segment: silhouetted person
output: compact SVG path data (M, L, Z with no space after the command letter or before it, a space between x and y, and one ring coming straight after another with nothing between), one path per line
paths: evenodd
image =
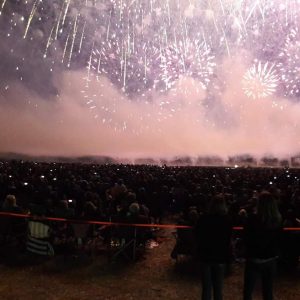
M259 276L262 280L262 291L264 300L273 300L273 280L275 275L278 255L279 255L279 245L282 229L282 219L277 206L277 201L271 193L265 191L260 194L257 205L256 213L249 217L244 227L244 240L246 251L246 262L244 276L244 300L251 300L256 281Z
M225 269L225 265L229 262L231 256L230 245L232 230L232 226L231 221L228 215L228 212L224 196L221 193L213 198L209 204L208 213L200 216L196 231L198 237L199 247L199 257L201 262L202 280L202 300L208 300L212 299L212 290L213 292L213 299L218 300L223 299L223 281Z

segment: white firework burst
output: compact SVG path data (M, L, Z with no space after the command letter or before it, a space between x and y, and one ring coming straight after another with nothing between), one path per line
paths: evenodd
M249 68L246 72L243 77L242 83L243 89L245 93L249 98L256 99L264 98L269 96L275 93L278 84L279 78L275 69L275 64L263 63L260 61L258 61Z

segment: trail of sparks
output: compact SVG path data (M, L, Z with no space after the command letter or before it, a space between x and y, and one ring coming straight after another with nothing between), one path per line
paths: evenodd
M66 4L63 17L62 22L62 27L64 26L66 18L69 8L71 0L65 0L65 4Z
M38 5L38 0L36 0L33 5L32 9L28 18L28 19L25 31L23 38L26 39L29 28L33 18L36 12Z
M48 57L47 56L47 53L48 49L51 44L52 39L52 35L54 28L54 26L53 26L50 32L47 42L44 54L44 58Z
M0 15L1 15L7 1L8 0L3 0L0 10Z
M62 9L59 13L59 16L56 24L55 39L56 40L57 40L58 34L60 23L61 18L62 14Z
M69 39L70 35L71 34L68 34L65 44L63 53L62 60L61 62L64 63L64 61L67 49Z
M74 24L72 38L72 42L71 44L69 56L68 67L70 67L71 63L71 61L73 53L74 44L77 32L78 27L77 26L77 22L78 14L75 19Z

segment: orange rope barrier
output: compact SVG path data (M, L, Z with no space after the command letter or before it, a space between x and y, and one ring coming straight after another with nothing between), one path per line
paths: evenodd
M5 212L0 212L0 216L14 217L21 218L27 218L46 221L52 221L65 222L72 223L89 224L102 225L117 226L140 227L149 227L154 228L152 227L161 228L165 228L186 229L190 229L194 227L185 225L165 224L142 224L111 222L99 221L87 220L69 219L65 218L47 217L36 217L33 215L25 214L21 214ZM300 231L300 228L287 227L282 229L285 231ZM243 230L243 227L236 226L232 229L238 231Z
M72 223L91 224L102 225L119 226L140 227L148 227L169 228L181 228L185 229L192 228L191 226L184 225L162 224L140 224L126 223L116 222L96 221L88 220L68 219L64 218L48 217L35 217L34 215L24 214L20 214L4 212L0 212L0 216L7 216L21 218L27 218L40 220L47 221L52 221L65 222Z

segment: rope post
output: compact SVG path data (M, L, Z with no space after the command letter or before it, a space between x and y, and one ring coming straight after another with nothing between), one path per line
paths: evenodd
M108 261L109 263L112 259L112 237L113 229L112 227L114 226L110 226L110 228L108 232L108 246L107 244L108 248ZM113 218L109 217L109 221L111 224L112 219Z
M134 227L134 231L133 246L133 261L135 261L136 256L136 252L137 236L137 227Z

